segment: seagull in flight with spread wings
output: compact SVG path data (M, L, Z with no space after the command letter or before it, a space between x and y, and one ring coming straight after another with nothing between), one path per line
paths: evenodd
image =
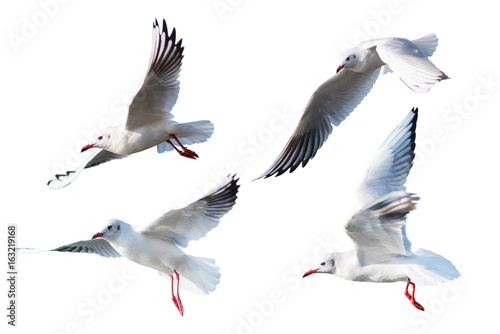
M197 201L183 208L169 211L148 225L142 228L134 227L118 219L109 220L101 231L93 235L92 239L75 242L48 250L50 251L97 254L104 257L124 257L129 260L156 270L162 275L168 276L171 281L171 287L172 299L180 314L184 315L184 309L179 294L179 283L185 288L200 293L207 294L215 290L220 278L219 268L213 259L198 257L186 254L180 247L187 247L190 241L202 238L211 230L219 224L221 218L232 209L235 203L239 186L235 176L228 176L216 189ZM176 294L174 294L174 284L177 280ZM41 250L32 250L33 253Z
M412 251L410 242L406 234L406 215L415 208L418 197L406 192L405 183L413 162L415 145L415 133L418 110L412 110L386 140L379 150L368 170L359 190L359 194L364 207L350 218L345 227L347 235L351 238L354 244L354 250L343 252L335 252L327 255L317 268L307 271L303 277L316 273L330 273L347 280L367 282L392 282L403 281L407 283L404 293L413 305L420 310L425 310L415 299L415 283L421 285L442 283L459 277L459 273L452 263L440 255L424 249ZM411 294L407 291L410 285L413 289Z
M313 93L295 130L285 147L272 165L258 179L281 175L287 171L294 172L302 163L302 168L313 158L329 136L334 126L339 126L361 102L372 88L380 73L394 72L410 89L419 93L425 93L436 83L449 77L440 70L428 59L436 49L438 40L435 34L431 34L412 41L402 38L385 38L366 41L342 53L340 62L335 75L325 82Z
M213 134L213 124L207 120L184 123L178 123L174 121L171 111L176 102L180 88L178 78L181 68L183 53L182 39L176 42L176 32L175 27L170 35L168 35L167 25L164 19L162 30L156 19L153 25L153 47L148 71L143 85L130 104L127 119L125 124L108 128L96 134L93 142L84 146L81 151L83 152L92 148L99 148L87 161L74 171L69 171L64 174L57 174L55 179L49 181L48 186L54 189L60 189L73 182L83 169L90 168L111 160L120 159L155 146L157 147L157 152L161 153L175 149L181 156L193 159L199 158L197 154L185 146L191 144L204 142Z

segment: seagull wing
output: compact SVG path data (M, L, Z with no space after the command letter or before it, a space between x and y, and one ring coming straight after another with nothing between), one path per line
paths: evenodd
M64 174L56 174L54 179L50 180L47 184L50 188L55 189L59 189L65 187L74 181L83 170L84 169L94 167L101 164L113 160L120 159L130 156L128 155L120 155L104 150L95 149L95 152L79 167L73 171L68 171Z
M386 194L396 191L402 191L406 190L405 183L410 170L413 164L414 156L416 132L416 127L418 115L418 108L411 110L398 126L392 132L379 149L366 172L366 174L358 190L358 194L361 200L363 206Z
M401 38L384 38L379 41L375 48L382 61L387 64L394 73L399 76L402 81L411 89L419 93L426 93L436 83L444 79L448 79L447 75L436 67L427 57L427 53L433 53L431 44L429 44L427 49L421 47L409 40Z
M294 132L285 147L271 167L258 178L267 178L273 175L280 176L288 170L292 173L301 163L304 168L309 160L313 158L331 133L333 126L338 126L359 104L372 88L379 74L380 68L371 72L359 73L348 70L342 70L324 83L316 90L310 99L300 120Z
M419 198L404 191L397 191L385 195L366 206L358 212L353 215L345 226L347 234L351 238L355 245L359 259L361 265L366 265L385 262L397 256L408 256L412 254L411 248L411 244L406 235L406 215L416 208L416 203Z
M110 243L105 240L101 238L95 238L97 239L79 241L53 249L49 251L67 252L80 253L97 254L104 257L113 257L111 258L121 257L121 255L112 247Z
M189 205L181 209L171 210L144 228L142 232L145 235L170 241L182 247L186 247L191 240L197 240L205 236L211 230L218 225L220 220L233 206L237 197L237 193L239 186L237 183L238 179L233 176L225 180L223 185L219 187L208 195Z
M169 37L165 20L163 20L163 28L160 33L160 27L157 21L153 24L153 38L154 40L149 68L143 84L141 88L134 98L129 108L129 112L125 126L128 130L134 129L150 122L173 117L170 112L177 100L179 89L179 82L177 79L180 73L183 54L182 39L176 43L176 32L175 27Z

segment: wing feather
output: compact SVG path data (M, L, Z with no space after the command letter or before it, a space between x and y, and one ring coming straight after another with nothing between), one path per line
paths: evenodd
M216 227L224 215L231 210L235 203L239 186L237 183L238 179L233 176L227 178L223 184L206 196L195 202L181 209L171 210L144 228L142 233L148 236L155 237L170 241L182 247L186 247L191 240L197 240L205 236L211 230Z
M314 93L310 99L300 120L294 132L283 150L269 169L258 178L267 178L274 175L279 176L288 171L292 172L300 166L305 167L309 161L313 158L331 133L333 126L338 126L359 104L370 91L379 74L380 68L371 72L363 73L357 73L349 70L341 71L321 85Z
M419 93L424 93L430 90L434 84L442 80L450 78L445 73L440 70L429 60L427 55L433 53L437 44L437 37L435 47L429 39L422 37L423 41L415 40L419 43L423 45L423 48L413 42L403 38L389 38L381 39L376 48L377 53L383 62L387 64L394 73L399 76L402 81L411 89Z
M412 254L411 248L411 244L406 235L406 217L408 213L416 208L416 202L420 199L413 194L409 194L404 191L396 191L383 196L368 205L353 215L345 226L348 235L354 243L361 264L364 265L384 262L388 261L396 256L408 256Z
M96 239L79 241L52 249L50 251L66 252L79 253L96 254L104 257L108 257L116 258L121 256L107 241L101 238Z
M402 191L406 190L405 183L408 175L413 164L414 156L416 133L416 128L418 116L418 108L410 111L384 142L373 159L358 190L358 195L362 204L365 205L386 194L396 191Z
M157 21L153 24L153 47L148 72L141 88L134 98L129 108L129 111L125 127L130 130L141 126L150 122L165 118L171 118L174 116L170 112L176 103L180 87L178 77L180 73L183 55L182 39L176 43L176 32L175 27L169 36L166 21L163 20L162 32Z
M68 171L64 174L56 174L55 179L49 180L47 184L50 188L55 189L59 189L65 187L74 181L83 170L89 168L94 167L107 162L118 159L122 159L130 155L119 155L105 150L93 149L96 151L79 167L73 171Z

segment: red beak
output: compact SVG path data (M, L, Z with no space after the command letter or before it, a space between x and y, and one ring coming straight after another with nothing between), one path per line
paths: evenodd
M308 271L303 275L303 279L304 278L314 273L315 273L320 269L312 269Z
M94 144L89 144L85 145L81 150L81 154L82 153L89 149L94 147L96 145Z
M339 65L336 71L336 73L337 73L344 68L344 65Z
M99 232L95 234L94 234L92 238L93 239L100 238L98 237L103 237L104 234L100 232Z

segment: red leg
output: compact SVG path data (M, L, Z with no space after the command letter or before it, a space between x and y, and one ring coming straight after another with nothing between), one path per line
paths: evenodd
M177 284L177 299L179 312L183 315L184 311L182 303L180 298L179 291L180 278L179 275L176 270L174 270L175 276L176 274Z
M170 144L180 155L189 158L194 159L198 158L198 155L193 151L187 148L181 144L177 137L173 134L170 134L171 138L175 140L179 145L182 149L182 151L177 148L172 142L169 138L166 142Z
M424 311L424 310L423 306L418 303L415 299L414 294L415 296L415 284L412 282L411 282L410 278L408 278L408 282L404 293L406 296L411 302L413 306L422 311ZM408 291L409 284L410 285L411 285L413 289L411 296Z
M169 276L171 280L171 286L172 300L174 303L174 304L178 310L181 314L182 315L183 315L183 311L182 304L180 304L180 300L176 297L175 298L174 291L174 279L173 275L169 275Z

